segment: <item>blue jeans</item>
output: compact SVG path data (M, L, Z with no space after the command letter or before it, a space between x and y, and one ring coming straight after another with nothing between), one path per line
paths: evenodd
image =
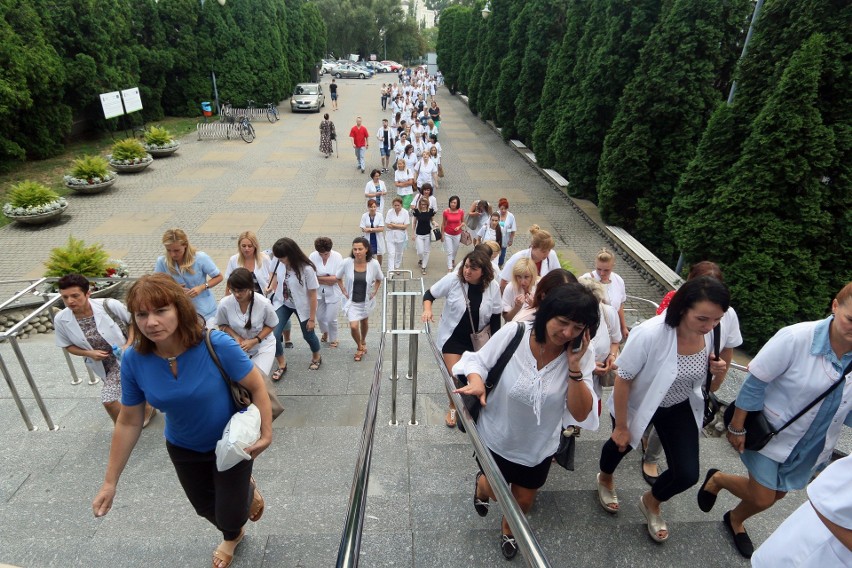
M365 170L365 163L366 147L355 148L355 153L356 159L358 166L361 170Z
M273 332L276 342L276 357L281 356L283 353L284 346L283 339L283 331L291 331L291 323L289 317L285 320L282 313L280 306L276 311L279 321Z
M279 323L274 332L276 339L276 357L283 355L283 344L281 339L284 327L284 323L289 323L290 317L297 311L285 305L281 305L276 311L279 319ZM300 325L303 337L310 347L312 353L316 353L320 351L320 342L314 330L308 331L306 326L307 320L303 322L296 315Z
M507 248L502 246L498 261L498 266L502 267L504 264Z

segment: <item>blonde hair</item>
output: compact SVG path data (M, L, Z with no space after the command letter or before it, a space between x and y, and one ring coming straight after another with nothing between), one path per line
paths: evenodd
M587 288L597 298L600 303L606 303L606 293L603 285L598 281L588 277L578 278L578 282Z
M534 262L529 258L521 258L517 260L512 269L512 279L516 289L518 288L518 278L526 273L531 276L530 290L532 290L537 282L539 277L537 268Z
M537 224L534 224L528 229L531 236L531 248L534 248L544 250L552 250L555 246L555 241L550 233L540 228Z
M488 241L484 241L483 245L484 244L486 245L492 250L492 254L500 252L501 249L500 244L495 241L490 240Z
M237 240L238 258L237 262L239 267L245 267L245 261L241 249L241 241L245 239L249 240L254 248L254 256L256 267L263 264L264 261L268 258L266 254L260 250L260 247L258 239L256 235L253 231L245 231L240 233Z
M187 247L179 264L173 260L169 254L165 254L165 262L170 272L175 273L185 272L189 274L194 274L194 270L191 266L195 263L196 249L191 245L185 232L179 228L173 228L168 230L163 234L162 243L165 246L176 244Z
M615 258L612 252L605 248L602 248L595 257L597 261L603 262L607 262L614 261Z

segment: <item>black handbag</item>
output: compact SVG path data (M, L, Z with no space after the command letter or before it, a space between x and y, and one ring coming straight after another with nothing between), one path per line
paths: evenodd
M440 241L442 236L441 230L438 226L433 223L432 227L432 231L434 238L435 241Z
M252 403L251 392L245 387L238 382L231 380L222 366L210 340L210 333L206 328L203 332L205 342L212 359L226 383L232 398L237 406L238 410L242 410L248 407ZM284 411L283 406L278 397L277 393L268 376L262 371L260 371L265 383L270 401L273 421Z
M775 436L801 417L842 383L845 383L845 378L852 370L852 363L850 363L840 376L840 379L835 382L802 410L794 416L778 429L774 429L761 411L749 411L744 422L744 427L746 431L745 449L758 451L768 444ZM723 419L726 429L730 423L736 407L732 402L725 411Z
M560 443L554 457L557 464L569 471L574 471L574 463L576 443L576 439L573 430L567 429L563 427L560 434Z
M716 415L720 409L720 403L714 393L710 391L711 382L713 377L709 369L709 363L708 368L706 382L702 390L704 401L704 407L703 426L706 426L715 420ZM719 360L721 343L721 324L717 324L713 331L713 340L714 360Z
M500 356L494 366L489 372L485 382L486 396L497 384L508 362L514 354L524 335L525 327L524 323L518 322L516 333L512 340L505 350ZM461 397L463 402L474 422L477 422L482 406L478 396L462 394ZM468 382L465 374L458 374L455 378L459 387L465 386ZM463 432L465 431L462 421L458 421L457 427Z

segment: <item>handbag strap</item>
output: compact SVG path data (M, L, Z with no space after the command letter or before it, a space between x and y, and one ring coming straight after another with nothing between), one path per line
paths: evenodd
M222 366L213 346L210 337L210 331L204 328L203 332L204 340L211 358L218 369L228 388L230 388L230 384L231 380Z
M493 389L497 384L508 362L514 354L518 347L524 335L525 325L523 322L517 322L517 327L515 335L506 349L500 356L492 369L489 371L487 380L485 382L486 389Z
M718 361L720 356L721 338L721 322L713 328L713 346L714 360ZM710 388L712 380L712 375L709 368L709 362L705 386L705 393L710 394Z
M781 432L806 413L814 406L826 397L843 382L845 385L845 378L852 370L852 361L843 372L838 380L834 382L831 386L822 393L802 410L789 420L775 432L776 434Z
M471 326L473 333L478 333L478 328L475 324L472 317L472 313L470 307L470 303L466 292L463 281L460 285L464 298L466 306L466 312L470 320Z

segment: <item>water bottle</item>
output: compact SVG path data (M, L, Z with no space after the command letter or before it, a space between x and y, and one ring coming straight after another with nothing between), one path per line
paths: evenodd
M112 345L112 352L117 361L121 361L123 353L122 349L117 345Z

